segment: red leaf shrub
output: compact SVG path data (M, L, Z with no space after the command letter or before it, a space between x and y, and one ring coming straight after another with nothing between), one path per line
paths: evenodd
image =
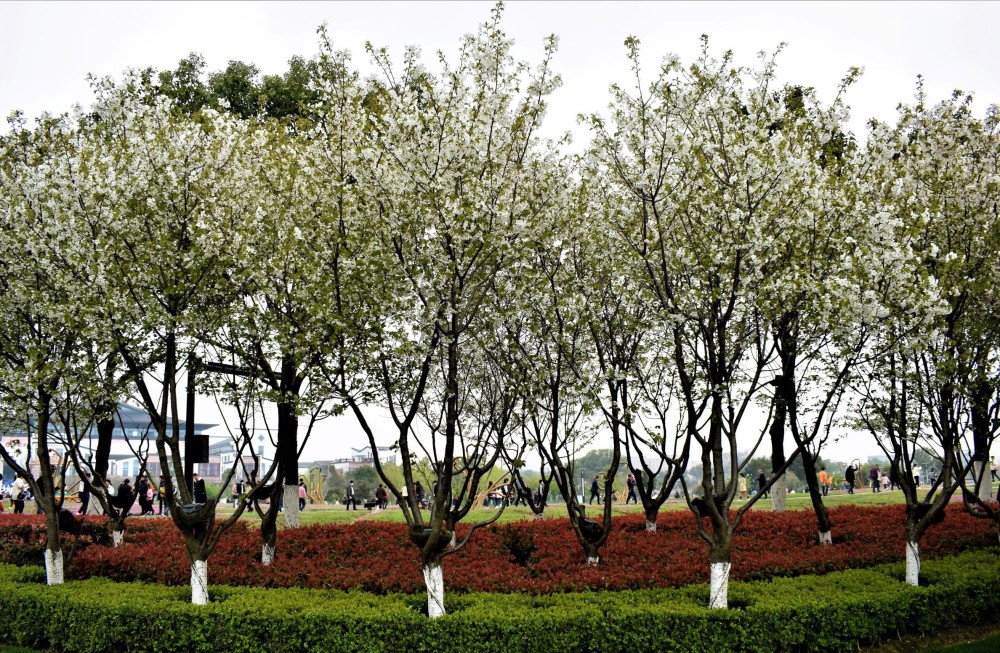
M471 591L540 593L672 587L708 581L708 545L697 535L690 512L661 512L656 533L646 533L643 514L615 518L613 530L601 553L601 565L589 567L567 519L521 522L480 530L463 550L445 559L445 581L449 591ZM408 539L405 525L361 521L351 524L333 524L278 531L277 558L269 568L259 564L261 542L259 531L240 524L223 536L208 565L212 584L273 587L356 588L375 593L424 592L418 552ZM830 509L835 545L818 546L814 514L804 511L785 512L749 511L734 539L732 578L741 580L823 573L904 559L903 505L872 507L847 506ZM79 542L68 572L72 578L103 576L122 581L140 580L180 586L190 581L190 566L183 539L168 519L129 520L124 544L117 548ZM991 521L974 518L957 506L949 508L945 522L930 529L921 542L921 556L930 558L996 545L996 533ZM12 551L23 558L26 547L36 550L40 562L45 530L42 516L0 516L0 561L10 561Z

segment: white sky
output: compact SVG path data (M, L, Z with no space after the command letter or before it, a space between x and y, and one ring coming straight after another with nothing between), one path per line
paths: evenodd
M612 80L627 83L630 75L622 41L631 34L642 39L645 67L651 73L667 52L677 53L686 64L697 56L700 34L708 34L715 55L731 48L738 63L754 64L758 50L773 51L781 41L789 44L777 61L781 79L814 87L827 102L849 66L864 66L865 73L847 96L853 111L851 129L862 138L866 119L894 120L896 104L911 101L918 73L926 78L925 88L932 102L945 98L954 88L976 92L978 114L1000 99L1000 76L996 71L995 29L1000 22L1000 2L508 2L502 27L516 42L516 55L535 64L541 57L543 37L554 32L561 40L554 66L565 82L551 100L546 130L551 134L572 130L579 144L587 135L574 127L577 113L603 111L608 102L608 87ZM231 59L256 64L264 74L284 73L291 55L312 56L318 51L317 27L325 21L336 48L350 50L359 69L368 71L364 41L388 47L398 61L404 45L419 45L430 68L434 51L453 52L460 38L488 18L493 2L1 2L0 12L0 114L20 108L32 119L44 111L59 113L91 99L86 75L119 77L125 68L172 68L192 51L204 55L209 72L224 68ZM304 459L345 455L364 444L359 433L332 445L314 444L305 450ZM858 442L834 446L829 453L841 459L876 452L874 445Z

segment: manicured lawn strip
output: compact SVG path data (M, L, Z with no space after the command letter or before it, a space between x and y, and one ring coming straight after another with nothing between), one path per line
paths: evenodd
M263 589L212 586L210 606L190 606L188 588L92 579L47 587L40 568L0 565L0 595L17 597L18 610L8 613L0 638L5 643L75 652L122 651L126 650L231 652L286 651L381 651L474 652L545 651L575 653L633 650L682 651L841 651L906 632L927 632L1000 614L1000 548L926 562L919 589L904 584L901 563L813 576L730 584L731 610L707 611L707 586L697 585L673 589L543 595L469 593L446 596L447 616L432 621L423 616L423 596L305 589Z
M981 641L954 645L941 648L936 648L930 649L925 653L995 653L1000 650L1000 635L995 635Z

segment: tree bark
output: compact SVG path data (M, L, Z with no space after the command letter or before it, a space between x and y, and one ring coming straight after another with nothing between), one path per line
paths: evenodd
M291 528L297 528L300 526L299 513L299 497L297 484L285 484L283 487L283 507L286 527Z
M270 566L274 559L275 555L275 545L273 541L271 542L264 542L262 546L262 552L261 561L264 566Z
M731 562L712 562L710 565L710 590L709 609L728 609L728 583L731 566Z
M444 593L445 589L443 575L442 561L438 559L425 563L423 570L424 579L427 590L427 599L428 617L435 618L445 615L444 598Z
M774 382L775 389L773 401L775 406L774 416L769 431L771 442L772 452L771 457L772 473L782 469L786 461L784 450L785 429L787 410L787 401L785 396L787 380L783 375L779 375ZM784 512L786 508L787 491L785 474L781 474L775 481L770 489L772 504L772 512Z
M906 582L908 585L919 586L919 574L921 564L919 552L919 541L907 540L905 553L906 565Z
M191 603L197 605L206 605L209 603L208 584L208 564L207 560L196 560L192 560L191 571L191 582L192 596Z
M55 549L46 547L44 554L45 559L46 579L48 585L59 585L64 583L64 566L63 553L60 547Z

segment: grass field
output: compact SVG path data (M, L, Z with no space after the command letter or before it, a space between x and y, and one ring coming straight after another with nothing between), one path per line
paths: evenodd
M404 523L403 512L395 505L384 511L372 512L361 508L357 510L346 510L343 505L315 505L310 505L301 513L300 520L303 525L334 523L349 523L360 519ZM829 508L844 505L872 506L904 503L903 493L898 490L873 493L869 490L856 490L854 494L841 491L834 491L824 498L824 504ZM534 518L528 507L506 507L497 523L529 520ZM812 505L808 494L790 494L787 498L787 510L812 510ZM472 510L464 522L471 523L484 521L496 515L496 509ZM560 518L568 516L564 503L547 506L544 518ZM632 504L627 506L615 503L612 507L612 515L642 513L642 507ZM687 510L686 503L681 499L669 499L661 510ZM754 503L753 510L772 510L772 502L767 498ZM233 507L229 504L220 504L219 514L231 515ZM600 515L598 505L588 507L588 516ZM245 515L241 518L250 521L260 521L256 515ZM735 510L746 502L737 500L732 506ZM994 484L994 495L998 488ZM279 517L279 524L284 522Z

